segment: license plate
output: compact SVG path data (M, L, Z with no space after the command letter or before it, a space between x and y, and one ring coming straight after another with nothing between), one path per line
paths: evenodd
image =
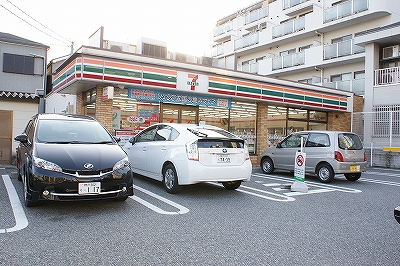
M90 182L86 183L79 183L78 188L78 193L81 194L99 194L101 190L101 182Z
M230 155L217 155L217 163L229 163L231 162L230 157Z
M359 172L360 170L360 166L358 165L350 165L350 171L353 172Z

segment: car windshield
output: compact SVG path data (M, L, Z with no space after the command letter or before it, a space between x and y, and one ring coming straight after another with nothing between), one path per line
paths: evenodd
M114 141L108 133L97 121L83 120L40 120L38 124L37 131L37 141L47 143L114 143Z
M349 133L342 133L338 135L338 139L339 147L340 149L351 150L361 150L364 148L360 139L357 135Z

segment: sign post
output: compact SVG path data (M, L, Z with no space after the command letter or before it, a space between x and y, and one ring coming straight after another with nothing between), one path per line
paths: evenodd
M291 186L291 191L302 192L308 192L308 186L304 183L305 175L305 169L306 153L303 152L303 138L301 138L301 147L300 151L296 152L295 160L294 165L294 177L295 181L294 182Z

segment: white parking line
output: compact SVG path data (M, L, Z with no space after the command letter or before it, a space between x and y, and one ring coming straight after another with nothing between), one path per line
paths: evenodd
M183 214L189 212L189 209L172 201L169 200L149 191L138 186L134 185L134 189L138 190L148 195L166 203L180 210L177 212L170 212L163 210L160 208L140 198L135 195L129 197L131 198L139 203L156 212L162 214L172 215Z
M28 221L26 217L25 213L22 207L17 193L14 186L13 185L9 176L7 175L2 175L3 181L7 190L9 197L15 220L16 223L14 227L5 229L0 229L0 233L4 233L16 231L23 229L28 226Z

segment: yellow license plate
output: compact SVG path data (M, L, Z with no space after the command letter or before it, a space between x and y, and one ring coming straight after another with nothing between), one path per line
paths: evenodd
M359 172L360 170L360 166L358 165L350 165L350 171L353 172Z

